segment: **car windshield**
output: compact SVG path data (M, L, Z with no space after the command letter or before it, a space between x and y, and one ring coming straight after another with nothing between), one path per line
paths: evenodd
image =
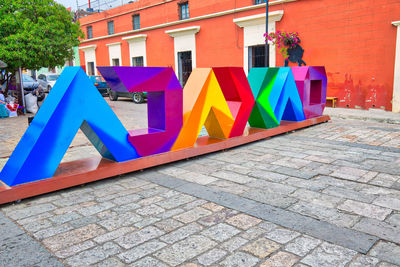
M24 74L22 75L23 77L23 82L35 82L33 78L28 75Z
M56 79L60 76L58 75L48 75L48 81L53 81L58 80Z
M104 80L102 76L95 76L95 81L98 82L104 82Z

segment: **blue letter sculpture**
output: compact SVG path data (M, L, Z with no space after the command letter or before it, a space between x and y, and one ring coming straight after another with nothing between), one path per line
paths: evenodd
M140 157L128 140L128 133L113 111L100 94L81 67L70 67L65 69L20 141L0 174L0 180L9 186L11 186L52 177L74 137L80 128L103 157L118 162L134 159Z

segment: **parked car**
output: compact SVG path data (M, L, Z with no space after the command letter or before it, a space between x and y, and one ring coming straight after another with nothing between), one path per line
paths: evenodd
M22 74L22 82L25 93L33 91L39 87L39 83L36 81L30 76L26 74Z
M22 82L25 93L28 93L38 88L39 87L39 83L36 81L30 76L26 74L22 74ZM16 77L14 76L11 81L10 83L9 90L14 91L12 90L16 90ZM7 82L5 82L2 86L3 90L6 88L7 84Z
M22 74L22 82L24 90L24 95L26 95L30 93L37 96L38 97L38 101L42 101L45 97L45 93L44 93L43 89L41 89L38 82L36 81L30 76L26 74ZM9 88L11 95L17 95L16 88L16 77L14 76L9 87ZM3 91L5 87L6 89L7 82L2 85Z
M54 85L59 76L59 74L51 73L43 73L45 74L40 74L38 77L38 81L40 86L45 92L49 92Z
M108 86L106 82L102 76L98 75L99 76L89 76L89 78L93 83L101 94L103 95L107 94L108 90Z
M134 101L133 102L138 104L141 103L145 102L145 101L147 98L147 92L133 92L135 93L129 92L121 92L113 91L110 89L108 89L109 100L114 101L118 100L118 97L125 97L130 98Z

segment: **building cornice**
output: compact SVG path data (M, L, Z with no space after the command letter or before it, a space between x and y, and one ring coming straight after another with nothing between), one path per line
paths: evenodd
M395 21L391 23L393 24L391 25L398 26L396 27L400 26L400 21Z
M215 13L200 16L183 20L180 20L161 24L134 30L127 31L109 35L102 36L85 40L81 40L81 44L86 43L93 41L125 35L138 33L156 29L172 26L181 24L191 22L222 16L251 10L263 8L264 11L266 5L264 2L263 4L253 5L240 8L233 9ZM276 0L268 4L271 6L297 1L298 0ZM131 11L129 13L134 13L137 11ZM103 20L109 19L108 17ZM94 23L92 22L87 24Z
M175 37L190 34L195 34L199 32L200 30L200 26L190 26L192 27L188 27L176 29L166 31L164 32L172 37Z
M265 24L265 21L266 15L264 12L263 14L259 14L240 18L234 19L233 22L235 23L240 27L245 27L254 25ZM277 11L269 12L268 16L268 20L271 21L279 21L282 19L284 12L283 10L279 10Z
M143 41L145 41L147 38L147 34L140 34L131 36L123 37L122 40L124 40L128 42Z

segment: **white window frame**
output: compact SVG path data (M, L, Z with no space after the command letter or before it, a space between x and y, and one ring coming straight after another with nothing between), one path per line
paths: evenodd
M121 48L121 42L118 42L114 43L106 44L107 47L108 45L109 55L109 66L113 66L112 61L112 59L117 58L119 59L120 66L122 66Z
M96 76L98 74L96 60L96 53L95 51L97 46L95 45L87 45L89 46L80 47L79 49L83 51L85 55L85 62L86 72L87 70L88 62L94 62L94 71Z
M135 35L122 38L122 40L123 40L127 41L129 46L129 50L130 66L133 66L132 58L134 57L138 57L142 56L143 58L143 63L145 67L147 66L147 62L146 47L147 34L138 34L140 35Z
M243 50L243 66L246 76L248 73L248 64L249 60L248 55L248 48L251 46L266 44L265 43L264 35L265 31L266 16L265 13L260 14L234 19L233 22L243 29L244 34L243 43L244 41ZM269 12L268 17L268 32L275 32L276 28L276 22L281 20L283 16L284 12L282 9L277 11ZM274 45L270 45L269 54L269 67L276 67L276 49Z
M196 41L195 36L200 30L200 26L193 26L165 31L168 35L174 38L174 50L175 72L178 77L179 75L178 56L178 52L191 51L192 59L192 70L196 69Z

